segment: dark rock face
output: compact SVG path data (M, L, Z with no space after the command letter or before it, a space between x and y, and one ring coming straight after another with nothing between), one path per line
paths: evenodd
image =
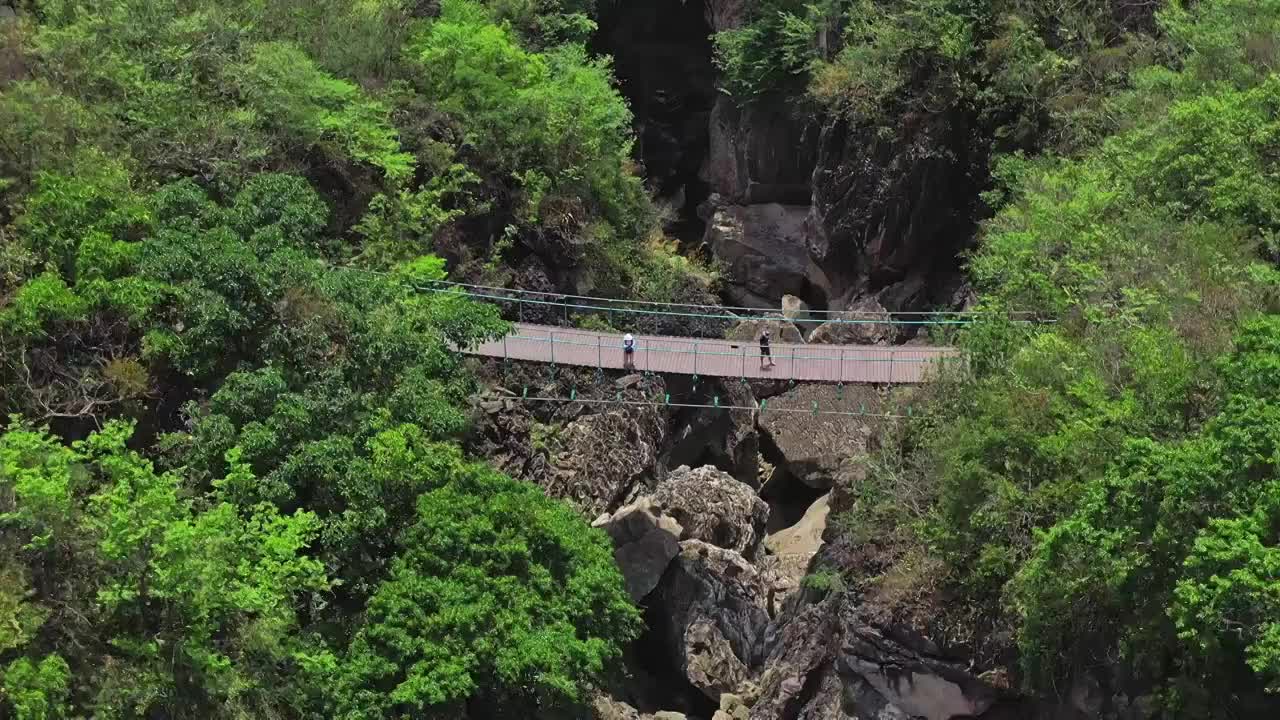
M837 672L844 677L857 680L854 685L862 696L863 705L882 713L888 707L896 708L906 717L939 720L961 717L980 717L999 700L999 692L968 672L961 660L946 658L924 638L897 627L880 625L868 618L864 608L855 604L845 604L840 610L839 622L844 631L836 662Z
M805 298L828 286L820 270L810 259L806 251L809 207L771 203L756 205L727 205L716 210L707 228L706 241L716 257L726 265L730 284L726 291L734 304L753 307L778 308L782 295L790 294Z
M882 290L907 281L921 288L943 284L942 277L956 274L956 255L972 233L977 186L968 173L973 159L968 156L971 129L965 117L952 114L923 118L905 117L898 137L883 138L841 116L828 118L820 133L816 166L812 180L813 194L809 250L816 263L828 271L837 294L853 298ZM918 300L890 310L918 309Z
M651 597L652 608L663 621L662 627L650 629L659 635L668 660L687 678L688 682L717 703L722 693L734 693L748 680L751 668L758 659L761 639L769 621L764 604L768 596L770 583L755 567L738 553L695 540L681 542L681 551Z
M645 175L659 200L669 205L676 217L670 231L680 239L700 237L703 223L695 211L708 195L707 169L711 111L716 101L715 85L716 71L712 61L711 28L702 4L677 0L657 0L647 3L618 3L600 7L599 30L594 42L598 49L613 56L615 72L634 115L638 159L644 164Z
M800 602L769 628L765 642L767 655L758 678L759 695L751 711L751 720L771 720L778 718L875 718L879 720L940 720L987 717L986 713L1009 700L1001 691L968 672L960 660L946 657L925 638L880 622L856 594L848 593L813 602Z
M816 156L816 133L806 120L796 117L788 101L781 97L764 98L744 108L738 106L732 99L722 95L718 98L710 116L710 138L709 177L711 192L718 194L723 202L746 205L764 203L807 204L810 196L810 180Z
M758 461L759 441L756 425L756 413L752 410L737 410L727 411L703 408L694 410L681 417L670 435L671 445L667 458L667 467L712 465L752 488L758 487L759 465ZM757 403L750 387L730 379L709 381L708 392L720 399L725 407L755 407Z
M794 294L817 308L844 310L860 299L874 297L889 313L952 304L959 266L957 256L973 234L983 176L986 157L980 157L972 121L959 111L925 117L907 112L891 136L835 112L815 119L793 100L782 96L764 96L743 107L722 95L710 114L709 182L712 194L703 215L709 220L705 244L728 266L728 296L734 303L775 308L783 294ZM715 28L736 26L742 14L736 2L710 2L708 13Z

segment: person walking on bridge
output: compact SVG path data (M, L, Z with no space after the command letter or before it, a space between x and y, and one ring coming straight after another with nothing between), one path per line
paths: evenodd
M623 342L624 364L624 369L630 370L634 370L634 362L635 340L631 333L624 334Z
M770 338L770 332L767 328L762 331L759 339L761 360L761 369L772 368L775 364L771 357Z

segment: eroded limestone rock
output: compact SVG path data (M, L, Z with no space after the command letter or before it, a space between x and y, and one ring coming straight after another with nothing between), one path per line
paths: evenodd
M652 500L684 528L684 538L704 541L713 545L740 553L747 558L752 557L763 538L770 508L748 486L714 467L691 468L682 466L670 472L653 493Z
M559 440L562 448L551 461L546 478L541 481L550 496L574 501L588 518L613 510L636 494L662 471L659 460L666 431L666 422L659 408L645 405L624 407L582 417L569 423L560 433Z
M802 343L803 339L799 330L794 324L781 318L756 318L739 321L726 335L726 339L750 344L747 350L747 362L759 362L758 341L762 331L768 329L771 334L771 341L775 343Z
M770 400L770 408L799 410L803 412L762 412L759 419L762 443L767 458L794 479L818 491L831 488L845 458L865 457L877 418L851 415L808 414L817 402L818 409L871 414L879 413L879 397L875 389L864 386L852 386L841 389L828 386L800 385Z
M679 541L682 532L680 524L674 518L662 514L647 497L622 508L611 515L602 515L593 522L593 526L601 528L613 539L615 560L623 575L626 588L633 601L638 603L654 589L671 561L680 551Z

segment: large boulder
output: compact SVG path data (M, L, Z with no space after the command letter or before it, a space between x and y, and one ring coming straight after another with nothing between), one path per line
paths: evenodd
M800 323L809 320L809 315L810 309L807 303L800 298L793 295L784 295L781 299L781 314L785 319L794 323Z
M748 486L720 470L709 466L694 469L682 466L668 474L653 493L651 500L674 518L684 530L684 538L701 541L740 553L747 559L753 556L759 543L764 539L764 530L768 520L769 508Z
M923 637L903 627L884 625L873 619L861 603L847 601L841 609L839 620L843 635L837 659L837 670L844 678L846 687L857 690L858 715L946 720L964 717L980 717L1001 699L1001 691L976 677L960 659L947 657L932 643Z
M593 720L643 720L650 717L642 714L633 707L621 701L599 692L592 700L592 714Z
M740 696L730 693L723 693L720 698L720 704L719 708L713 716L712 720L749 720L750 707L746 701Z
M623 575L626 588L633 601L638 603L656 587L671 561L680 551L679 541L682 531L680 524L673 518L665 515L646 497L622 508L611 515L602 515L593 522L593 526L603 529L610 537L615 547L614 559Z
M782 296L787 294L806 296L811 287L824 288L827 283L822 270L811 261L806 250L808 207L769 203L753 205L732 205L716 209L706 229L706 241L714 255L727 266L729 286L726 290L735 303L760 307L777 308Z
M697 540L687 540L681 543L681 551L650 598L650 603L661 623L652 628L664 646L668 662L687 678L690 684L717 703L724 692L737 692L749 678L751 668L759 658L761 639L769 621L765 608L772 582L738 553Z
M899 335L899 331L891 322L893 317L876 298L864 298L851 306L848 310L830 315L827 321L818 326L809 337L809 343L840 345L855 344L870 345L874 344L885 345L895 342Z
M785 482L793 479L817 490L831 489L845 458L866 456L878 419L870 414L879 413L880 398L876 389L868 386L851 386L841 389L829 386L813 385L799 385L793 389L771 399L768 404L769 409L796 410L801 412L762 412L759 417L762 451L767 459L778 467L774 474L775 482ZM816 402L819 411L866 412L868 416L810 414ZM767 488L761 491L768 496Z
M802 343L803 339L800 331L795 324L782 318L753 318L739 321L726 334L726 340L748 343L753 345L757 344L762 331L769 330L771 335L771 341L775 343Z
M644 405L623 407L581 417L569 423L559 432L558 443L560 449L550 461L551 465L541 483L551 497L570 499L588 518L611 511L640 494L658 480L662 470L659 460L666 434L666 421L659 408Z

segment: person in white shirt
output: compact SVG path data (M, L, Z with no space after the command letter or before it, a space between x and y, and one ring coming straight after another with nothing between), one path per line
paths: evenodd
M623 342L624 364L624 369L634 369L635 338L629 333L624 335Z

